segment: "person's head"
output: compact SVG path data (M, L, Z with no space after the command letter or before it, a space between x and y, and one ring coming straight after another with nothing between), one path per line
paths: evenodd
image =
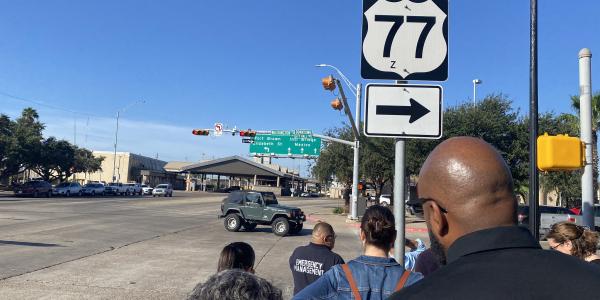
M517 203L513 190L513 180L508 166L496 149L481 139L470 137L455 137L442 142L431 152L421 168L418 180L417 189L418 196L423 205L424 215L430 235L432 251L439 257L441 263L445 265L446 251L458 238L475 231L495 227L516 225L517 219L516 213Z
M255 254L253 248L248 244L244 242L236 242L226 245L221 252L218 263L218 272L229 269L241 269L250 272L254 272L253 268L255 260Z
M365 247L374 247L388 253L392 246L396 237L395 220L391 211L387 208L377 205L373 205L367 209L362 218L361 224L360 237L361 241L364 243Z
M268 281L250 273L237 269L233 269L220 272L210 277L205 283L197 285L187 300L221 300L226 299L249 300L278 300L282 299L282 294L280 290L271 285Z
M596 253L599 238L597 233L575 224L567 222L558 222L560 223L553 224L549 232L546 237L550 248L566 254L575 256L584 259L587 257Z
M332 226L325 222L319 222L313 227L311 242L315 244L324 245L332 249L334 248L336 236Z

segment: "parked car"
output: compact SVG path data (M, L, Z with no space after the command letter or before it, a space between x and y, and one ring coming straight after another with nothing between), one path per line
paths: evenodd
M75 182L64 182L55 186L52 192L53 195L60 196L64 196L68 197L74 195L81 196L82 194L82 187L79 183Z
M81 191L83 195L89 195L93 196L100 195L104 195L105 192L105 188L103 184L97 183L89 183L85 185L84 185Z
M153 197L160 196L168 197L172 197L173 191L171 184L159 184L153 189L152 193Z
M572 222L576 222L576 216L568 209L563 207L545 206L539 206L540 218L540 224L539 233L542 238L549 232L551 226L556 223L565 221ZM518 222L519 226L529 228L529 206L519 206L517 212Z
M391 206L392 201L391 196L390 194L381 194L379 198L379 205L386 207Z
M105 188L105 194L118 195L128 195L129 193L128 187L126 185L125 187L123 183L116 183L112 182L114 183L109 183Z
M134 194L142 195L142 188L140 184L138 183L125 183L124 186L126 186L129 193L129 194L136 195Z
M31 196L36 197L40 196L51 197L52 195L52 185L45 181L36 180L34 181L28 181L22 184L15 186L13 191L16 196Z
M303 211L299 208L279 205L275 194L271 192L245 191L236 191L229 194L221 203L221 212L218 218L224 218L224 225L226 230L236 232L243 226L246 231L251 231L255 229L257 225L266 225L271 226L274 234L278 236L284 236L289 233L294 234L299 233L303 227L303 222L307 220Z
M596 231L600 231L600 206L595 204L594 209L594 219L595 229ZM570 209L574 214L576 224L584 226L583 225L582 211L580 207L576 207L578 208L574 208Z
M142 190L142 194L145 195L152 195L153 188L145 184L141 185Z

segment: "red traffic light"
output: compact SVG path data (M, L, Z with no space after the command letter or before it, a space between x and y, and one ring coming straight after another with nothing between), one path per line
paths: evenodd
M194 129L193 131L192 129L192 134L195 135L208 136L210 132L209 130L201 129Z
M256 131L250 130L250 129L248 130L243 130L239 131L239 135L243 137L255 137L256 135Z

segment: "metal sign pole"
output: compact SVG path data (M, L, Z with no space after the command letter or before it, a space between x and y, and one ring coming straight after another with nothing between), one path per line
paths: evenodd
M397 139L395 145L395 158L394 179L393 186L394 190L393 203L393 207L395 219L395 227L397 234L394 244L394 256L397 262L403 266L404 266L405 238L405 204L404 200L405 188L405 141L402 139Z
M539 216L538 192L539 184L537 164L537 150L538 122L538 95L537 42L537 0L531 0L530 5L530 93L530 134L529 145L530 143L529 164L529 224L532 235L539 241Z
M585 164L581 182L582 190L582 206L583 224L594 230L594 206L593 173L592 168L593 164L592 145L593 147L592 132L592 116L591 73L591 59L592 55L589 49L585 48L580 50L579 55L579 75L580 97L580 119L581 139L585 146Z
M394 256L396 260L400 265L404 266L405 248L405 204L404 200L405 188L405 141L402 139L396 139L395 146L395 156L394 179L393 187L394 191L393 201L393 205L395 221L395 228L397 233L395 242L394 243ZM396 81L397 84L406 84L408 81Z

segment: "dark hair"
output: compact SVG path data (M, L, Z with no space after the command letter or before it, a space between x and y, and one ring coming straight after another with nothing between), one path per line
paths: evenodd
M282 295L281 291L266 280L250 273L235 269L233 270L226 270L218 273L212 276L203 284L198 284L194 289L188 300L223 300L227 299L250 300L278 300L282 299Z
M362 218L361 224L361 228L365 235L366 239L366 243L388 251L393 243L396 236L395 221L393 214L389 209L378 205L375 205L368 208Z
M549 232L546 237L548 239L552 239L557 243L561 244L571 240L572 246L571 255L584 259L589 256L596 253L599 238L598 233L581 226L568 222L558 222L560 223L553 224Z
M254 266L255 258L255 254L253 248L248 244L244 242L236 242L226 245L221 252L220 257L218 263L218 272L229 269L235 269L250 270Z

